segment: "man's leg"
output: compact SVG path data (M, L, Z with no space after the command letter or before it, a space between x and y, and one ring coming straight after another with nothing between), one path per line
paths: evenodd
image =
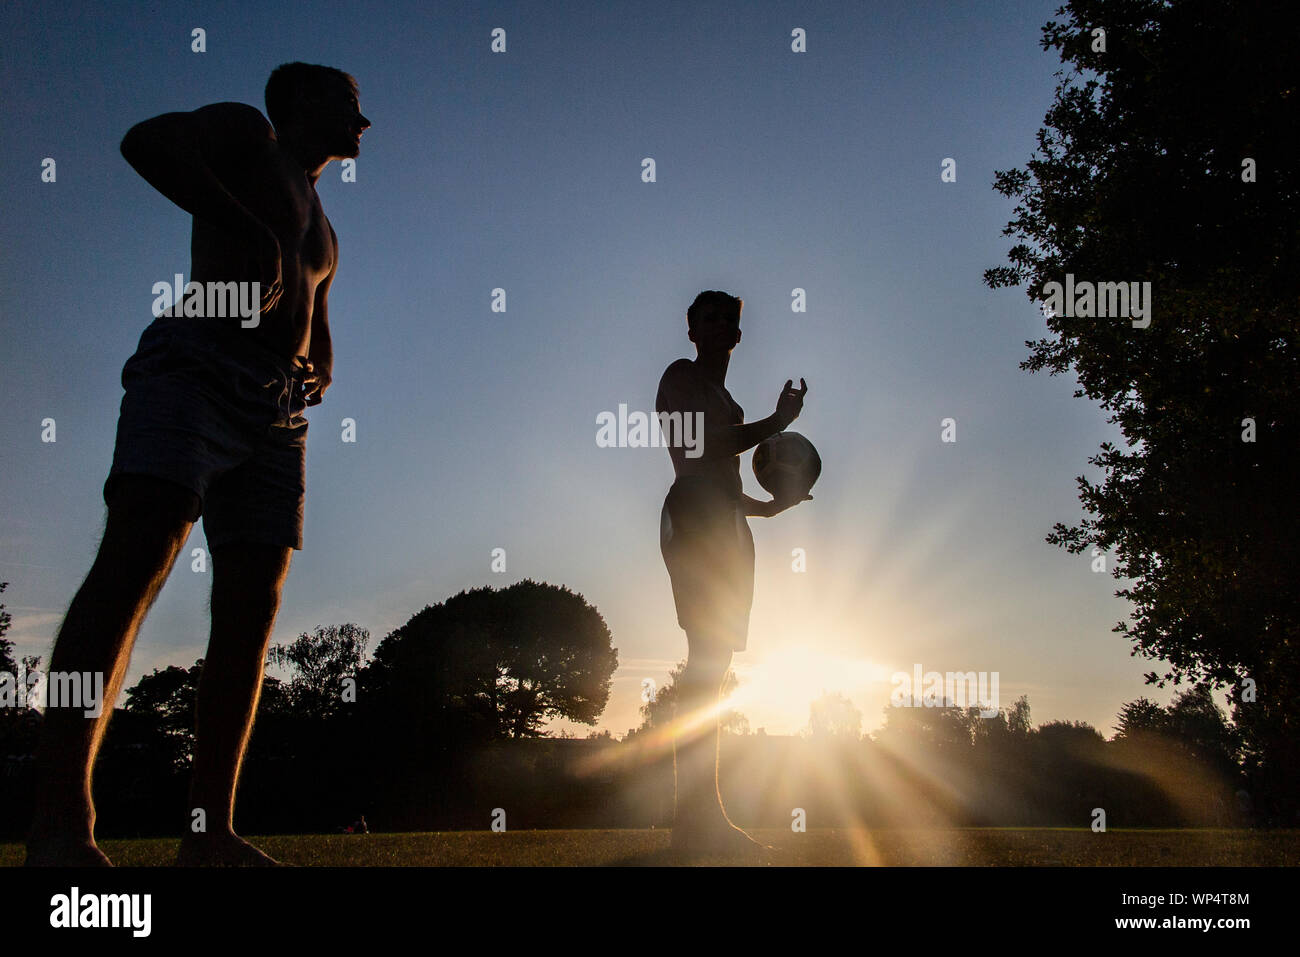
M673 848L689 855L708 854L764 860L763 852L770 849L753 838L729 819L722 801L718 778L721 733L719 708L721 691L732 657L731 646L688 632L689 647L687 665L678 681L680 690L677 718L689 728L678 727L674 740L676 803L672 842Z
M92 569L71 603L58 635L50 664L50 672L90 672L104 675L104 697L99 717L86 717L82 708L46 708L42 724L35 787L35 809L27 846L29 865L70 866L102 866L110 863L94 843L93 766L122 684L138 629L166 580L200 507L197 495L182 486L145 476L119 475L114 480L105 533Z
M197 736L190 799L191 820L178 856L180 865L272 865L276 862L234 834L233 811L238 778L257 709L267 649L291 555L291 548L259 544L229 544L213 548L212 629L198 692ZM203 810L204 831L195 833L193 811Z
M678 680L677 723L674 744L676 803L674 822L674 843L681 847L696 844L702 835L709 835L729 825L722 807L717 786L717 764L720 733L717 707L722 683L730 665L732 654L728 647L699 634L688 633L688 656L686 666Z

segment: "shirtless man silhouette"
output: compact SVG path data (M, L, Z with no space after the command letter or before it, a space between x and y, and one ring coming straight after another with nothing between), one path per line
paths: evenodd
M59 631L50 666L52 671L103 673L105 709L95 718L72 706L46 709L36 775L35 810L27 844L27 865L105 866L111 863L95 844L91 772L141 624L201 513L212 561L211 633L199 690L189 823L202 820L205 828L188 827L176 861L181 864L270 865L277 863L233 832L234 795L260 693L266 650L292 551L301 547L306 406L318 404L331 382L332 356L326 298L337 267L337 240L314 187L329 161L358 156L362 132L371 124L360 112L355 79L333 68L292 62L276 68L265 87L267 118L252 106L228 102L156 117L132 127L120 145L125 158L153 187L193 216L191 282L259 282L260 316L248 319L161 315L146 329L123 371L123 398L113 462L103 493L109 513L98 554Z
M703 413L703 442L700 456L691 458L681 443L668 442L676 477L661 511L661 551L671 579L679 625L687 632L688 662L678 681L677 730L674 739L676 799L672 849L688 855L753 851L761 846L728 819L716 784L720 731L716 707L733 652L745 650L753 589L754 547L746 516L774 517L797 501L759 501L743 494L739 454L788 427L801 411L807 383L794 390L789 379L782 389L772 416L745 424L743 411L724 386L732 350L741 341L740 318L743 301L718 290L698 294L687 313L688 338L696 344L696 360L680 359L670 364L659 382L656 412ZM699 728L691 719L709 715Z

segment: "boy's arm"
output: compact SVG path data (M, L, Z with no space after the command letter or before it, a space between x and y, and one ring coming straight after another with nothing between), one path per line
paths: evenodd
M737 446L736 451L730 454L738 454L751 448L773 434L784 431L801 413L803 401L807 391L806 382L801 378L801 387L797 389L792 388L792 380L787 380L778 399L775 412L766 418L755 422L730 426L727 435L729 442Z
M218 103L190 112L166 113L135 125L125 134L120 149L125 159L152 186L177 205L195 217L211 223L252 246L259 262L263 296L262 311L270 309L279 295L280 271L279 243L271 229L232 195L212 168L230 161L249 161L274 144L274 133L268 121L253 107L237 103Z
M784 430L790 423L782 421L775 413L763 419L741 424L730 424L710 437L715 438L715 447L720 445L723 450L717 454L722 458L738 455L752 448L770 436ZM710 444L706 438L705 449Z
M338 240L331 223L330 231L333 248L333 264L329 272L316 288L313 307L308 360L311 364L311 371L305 381L306 388L305 401L308 406L320 404L324 393L332 382L332 364L333 360L332 343L328 321L328 292L338 267Z
M729 459L753 447L766 438L787 428L790 422L784 419L778 404L778 411L764 419L742 424L727 423L720 426L705 415L702 457L708 460ZM685 415L703 410L707 403L689 360L679 360L667 369L661 381L656 402L656 412L680 412Z
M766 502L754 499L746 495L742 495L746 516L772 517L802 501L812 500L813 496L807 495L801 500L795 500L783 502L778 502L775 498Z

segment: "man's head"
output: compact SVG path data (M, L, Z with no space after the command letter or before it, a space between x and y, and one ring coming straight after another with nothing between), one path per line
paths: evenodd
M270 74L265 91L267 115L276 130L277 138L297 140L311 155L319 154L322 161L358 156L361 133L371 125L359 110L357 82L351 75L331 67L294 62L280 65Z
M742 340L739 326L743 300L720 291L702 291L695 299L687 311L688 338L695 343L699 354L728 353Z

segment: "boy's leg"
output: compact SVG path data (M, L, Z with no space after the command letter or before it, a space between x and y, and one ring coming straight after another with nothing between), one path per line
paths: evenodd
M672 839L673 849L691 855L710 855L766 862L765 852L771 849L734 824L727 815L719 787L719 768L721 735L719 706L722 685L731 662L731 644L703 640L696 633L688 632L689 646L687 665L679 679L680 694L674 748L676 803Z
M27 848L28 865L93 866L110 863L94 843L93 766L122 683L138 629L165 582L199 512L199 496L180 485L143 475L118 475L114 480L105 533L93 566L71 604L60 629L50 663L50 672L102 674L104 694L100 716L86 717L82 708L47 708L42 722L35 785L35 808Z
M249 543L232 543L213 547L212 629L198 694L197 738L190 797L190 812L202 808L205 831L195 832L192 818L182 843L177 863L192 865L275 865L275 861L234 834L233 809L239 774L257 710L267 649L292 551L289 547Z
M205 500L204 525L213 559L212 628L198 694L196 742L189 806L191 814L178 856L178 864L273 866L276 862L234 833L233 812L239 776L255 718L265 667L266 653L293 550L301 547L304 511L306 419L302 418L301 382L290 369L264 365L262 358L238 353L226 357L225 368L239 387L232 393L247 417L239 435L255 436L248 457L214 481ZM195 832L194 810L202 809L204 830Z
M731 661L731 649L696 633L688 633L688 655L686 667L678 680L677 722L674 738L674 757L676 792L674 823L674 844L692 843L698 835L712 832L728 825L717 789L717 765L719 738L719 719L717 708L720 690Z

